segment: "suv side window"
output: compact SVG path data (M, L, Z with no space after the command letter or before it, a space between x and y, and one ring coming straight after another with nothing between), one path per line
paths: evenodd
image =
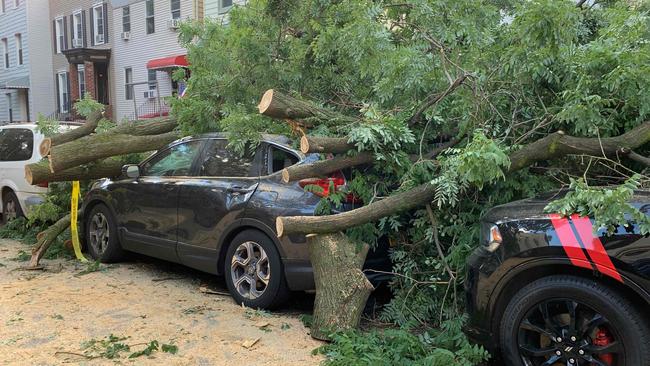
M285 150L278 148L274 146L270 146L269 163L269 174L275 173L293 165L297 164L299 160L297 156Z
M31 159L33 152L34 137L33 133L30 129L22 128L7 128L0 130L0 161L25 161Z
M251 146L247 146L243 155L228 148L228 141L224 139L214 139L207 145L201 161L199 176L222 177L259 177L260 173L260 160L258 150Z
M173 146L157 155L142 166L142 176L190 176L192 172L192 166L200 150L202 143L198 140L186 142Z

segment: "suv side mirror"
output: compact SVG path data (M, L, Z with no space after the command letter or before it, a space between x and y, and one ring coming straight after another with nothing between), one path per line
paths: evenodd
M140 170L138 165L132 164L128 164L130 165L124 165L122 168L122 174L127 177L130 178L138 178L140 175Z

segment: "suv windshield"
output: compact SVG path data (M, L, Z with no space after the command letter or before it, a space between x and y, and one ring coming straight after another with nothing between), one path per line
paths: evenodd
M31 130L24 128L8 128L0 130L0 161L23 161L31 159L33 151L34 136Z

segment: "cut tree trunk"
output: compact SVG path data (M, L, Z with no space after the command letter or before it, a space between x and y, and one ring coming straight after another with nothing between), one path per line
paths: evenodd
M337 331L353 329L358 326L365 305L370 294L374 289L362 271L368 250L368 245L363 245L357 253L357 245L349 240L342 232L324 235L308 235L307 240L310 259L313 268L316 291L311 336L316 339L323 340L329 340L330 331Z
M32 255L30 260L29 267L34 268L38 267L40 259L43 257L49 247L62 232L70 226L71 221L70 214L68 214L37 235L37 242L32 251Z
M91 113L86 120L86 122L81 126L59 134L44 139L39 146L39 151L42 156L47 156L49 153L52 146L63 144L93 133L102 117L102 112L98 110Z
M137 136L152 135L157 135L173 131L178 125L176 119L169 117L164 117L160 118L156 118L145 121L140 120L122 123L104 133L109 134L125 134Z
M35 185L48 182L55 182L79 180L91 180L103 178L111 178L120 176L123 163L118 159L110 158L90 163L86 165L69 168L55 173L50 172L49 160L44 159L36 163L25 165L25 178L30 185Z
M109 157L131 153L145 152L156 150L181 137L179 132L174 131L156 135L151 135L137 136L124 134L108 133L86 136L62 145L54 146L51 151L49 158L50 168L51 172L56 173L101 159Z
M264 93L258 106L258 110L262 114L272 118L290 120L299 120L302 125L306 127L313 127L316 121L320 123L355 122L357 120L323 108L315 106L314 104L290 96L273 89L269 89Z
M322 160L309 164L296 165L286 168L282 172L282 180L286 183L307 178L322 177L345 168L370 163L374 161L374 157L372 153L367 152L363 152L353 156L339 156L332 159Z
M348 142L347 138L316 137L305 136L300 139L300 149L304 154L311 153L324 153L341 154L356 149L355 145Z

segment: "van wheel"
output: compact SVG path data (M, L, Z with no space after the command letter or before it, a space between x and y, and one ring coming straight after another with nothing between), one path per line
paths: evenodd
M4 224L10 221L19 217L25 217L21 207L18 199L16 195L13 191L7 191L3 196L3 211L2 209L3 218L2 219Z
M86 246L89 253L94 259L104 263L111 263L119 261L123 258L124 252L117 237L117 228L113 216L108 207L102 204L99 204L93 207L86 219L85 228L85 232Z
M255 230L247 230L240 233L233 239L228 248L224 265L225 278L229 291L237 303L253 308L269 309L279 306L287 300L289 293L280 256L273 242L264 234Z

